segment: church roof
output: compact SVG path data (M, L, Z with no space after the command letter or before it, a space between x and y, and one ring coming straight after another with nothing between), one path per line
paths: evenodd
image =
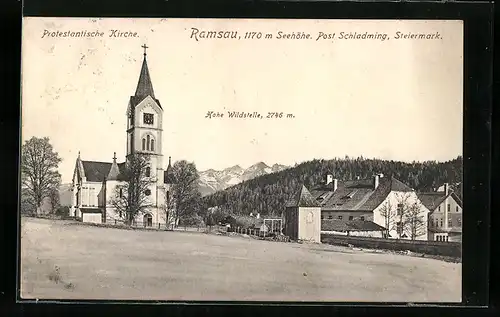
M171 164L171 157L169 157L169 163L166 170L164 172L164 183L167 184L171 184L175 183L175 178Z
M136 90L135 95L130 97L130 103L133 108L137 105L147 97L150 96L152 97L161 109L161 106L159 100L155 98L154 91L151 78L148 67L146 58L146 54L144 54L144 58L139 78Z
M112 163L107 162L89 161L81 161L83 168L87 181L94 182L102 182L108 175L112 167ZM119 163L118 166L119 171L122 172L125 166L125 163ZM118 180L120 175L117 175Z
M142 66L138 83L135 94L136 97L145 97L150 96L155 99L153 87L148 67L147 65L146 54L144 54L144 57Z
M307 189L303 184L301 188L287 204L287 207L318 207L319 205L314 199L310 192Z

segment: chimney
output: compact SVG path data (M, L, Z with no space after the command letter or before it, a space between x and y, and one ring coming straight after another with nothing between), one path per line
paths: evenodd
M449 188L448 183L444 183L444 192L445 196L447 196L449 192Z
M380 177L377 173L377 175L375 175L373 181L373 185L374 189L377 189L379 185L379 181Z
M333 192L335 192L337 190L338 186L338 181L337 179L333 179Z
M328 184L332 183L333 179L333 175L329 173L326 175L326 185L330 185Z

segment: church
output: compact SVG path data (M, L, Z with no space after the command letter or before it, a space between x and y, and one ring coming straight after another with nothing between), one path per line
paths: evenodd
M115 151L112 162L87 161L82 159L79 152L76 161L72 182L72 199L70 211L70 216L85 222L104 223L115 223L123 220L123 215L119 215L113 206L112 202L121 191L120 187L126 183L123 173L127 161L133 154L144 154L149 156L149 165L144 172L148 175L154 176L155 180L145 192L151 206L142 214L136 216L135 223L150 227L160 224L164 225L168 222L165 209L173 182L173 174L170 156L167 168L163 169L162 138L163 110L159 100L155 96L146 58L146 52L147 46L143 45L144 51L144 57L135 94L129 98L127 113L126 142L126 161L118 163Z

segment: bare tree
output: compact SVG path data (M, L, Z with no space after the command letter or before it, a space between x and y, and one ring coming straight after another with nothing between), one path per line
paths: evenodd
M397 214L396 216L396 211L391 201L387 200L381 207L380 209L380 213L381 215L384 219L384 225L385 229L384 236L385 238L389 238L389 235L390 231L394 229L394 227L396 220Z
M427 224L425 220L425 216L422 211L422 207L421 203L416 199L413 203L409 204L404 217L404 228L405 232L409 235L411 240L415 240L418 237L426 233L427 229Z
M395 223L398 239L406 236L405 228L406 222L405 218L408 213L408 211L410 204L411 193L407 192L405 193L400 193L396 194L396 199L397 203L396 210Z
M26 196L20 198L24 205L34 213L39 213L44 199L51 196L54 191L58 189L58 185L60 184L61 176L57 170L61 159L54 150L48 137L41 138L33 137L22 144L21 163L21 184L22 188L21 195ZM28 204L32 206L26 206Z
M162 217L166 224L166 228L168 229L172 223L173 222L174 222L176 218L175 213L175 202L173 196L173 194L172 196L168 190L166 193L165 199L165 203L163 206L163 213Z
M181 219L186 219L186 220L194 214L198 212L201 206L201 195L199 191L198 181L199 177L195 164L183 160L175 163L172 167L174 182L172 185L171 192L173 197L175 208L175 213L174 217L176 225Z
M121 174L122 179L125 181L123 185L117 186L112 202L113 206L127 225L131 225L138 214L139 215L153 205L149 197L151 193L150 185L155 182L155 178L147 174L150 167L149 157L142 154L135 154L128 157L124 171Z

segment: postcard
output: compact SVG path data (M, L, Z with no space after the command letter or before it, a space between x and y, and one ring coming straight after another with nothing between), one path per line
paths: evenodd
M19 286L21 300L105 300L311 302L461 302L462 292L463 56L463 22L448 20L369 20L66 18L25 17L23 21L22 58L22 127Z

